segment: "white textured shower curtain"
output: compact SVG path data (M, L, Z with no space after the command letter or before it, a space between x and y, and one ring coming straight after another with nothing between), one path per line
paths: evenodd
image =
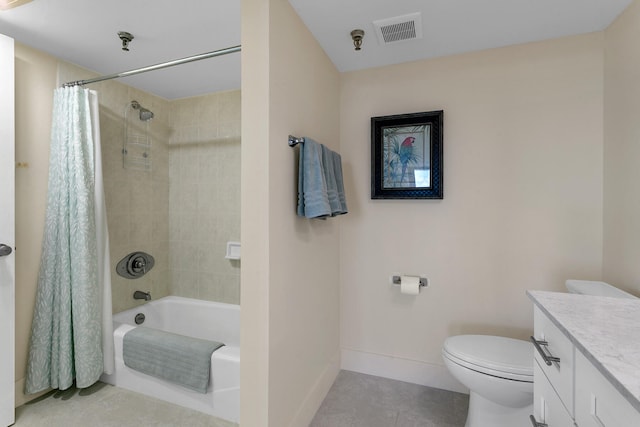
M67 389L75 382L79 388L88 387L98 380L103 371L113 371L113 361L110 276L107 226L102 175L97 93L78 87L56 89L54 93L54 105L52 122L48 198L42 253L30 343L25 392L34 393L48 388Z

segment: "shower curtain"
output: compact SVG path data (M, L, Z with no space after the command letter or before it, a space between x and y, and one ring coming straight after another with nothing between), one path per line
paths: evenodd
M25 389L25 393L34 393L50 388L65 390L75 383L78 388L88 387L98 380L103 371L111 373L113 369L113 352L110 269L100 144L97 93L78 87L55 89L51 137L48 198L42 253L30 343Z

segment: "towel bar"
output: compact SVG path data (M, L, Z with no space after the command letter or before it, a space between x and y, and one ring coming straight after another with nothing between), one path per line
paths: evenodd
M303 137L296 137L292 135L289 135L288 138L288 145L291 147L293 147L301 143L303 143L305 142L305 138Z

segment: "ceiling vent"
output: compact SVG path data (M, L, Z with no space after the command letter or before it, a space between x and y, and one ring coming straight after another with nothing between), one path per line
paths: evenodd
M380 43L383 45L396 42L423 38L422 37L422 31L421 12L385 19L373 21L374 27Z

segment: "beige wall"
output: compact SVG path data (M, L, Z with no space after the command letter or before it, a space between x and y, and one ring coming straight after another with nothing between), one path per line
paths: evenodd
M20 405L34 396L25 397L23 393L27 358L27 352L34 305L44 223L47 189L52 103L52 94L57 84L56 76L57 59L16 42L15 48L16 134L16 163L27 163L29 167L16 169L16 339L15 369L16 379L16 406Z
M532 308L525 294L526 289L563 290L565 278L601 278L602 218L603 53L601 33L593 34L343 74L341 93L341 144L350 212L342 221L340 252L341 312L341 341L344 367L444 387L448 386L440 353L443 341L449 335L470 333L497 334L526 339L532 328ZM438 201L370 200L370 117L444 109L444 200ZM431 285L417 297L404 296L387 282L392 272L427 275Z
M302 219L295 214L297 150L287 146L287 134L309 136L339 151L339 74L286 0L243 0L243 11L242 150L242 231L243 235L242 316L241 424L249 426L307 426L339 370L339 228L343 217L323 221Z
M638 202L637 184L640 180L640 145L637 138L640 133L640 86L638 79L640 72L640 53L637 47L637 42L640 38L640 2L636 0L629 7L605 32L605 48L604 153L604 225L603 280L640 296L640 206Z
M241 115L244 119L241 126L242 141L241 148L241 227L242 231L241 322L241 353L242 363L240 387L240 421L243 426L265 427L269 425L269 383L270 379L269 364L269 304L271 283L270 279L269 240L269 178L270 170L269 153L270 149L269 130L269 59L270 1L242 0L241 7L242 66L241 87Z
M171 278L171 295L240 304L240 261L225 259L226 242L240 240L240 91L236 90L170 101L170 122L173 132L170 142L170 180L169 227Z

